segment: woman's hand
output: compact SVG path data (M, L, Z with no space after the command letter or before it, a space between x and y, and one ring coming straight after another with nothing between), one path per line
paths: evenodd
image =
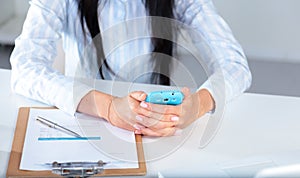
M136 122L136 119L137 113L134 112L137 110L143 110L143 109L140 105L140 100L145 100L146 96L146 93L142 92L133 92L128 95L129 96L121 97L112 97L112 99L108 107L108 113L107 120L113 125L124 129L133 131L141 129L145 127L141 125Z
M146 93L140 91L138 92L133 92L126 96L121 98L117 97L113 97L110 105L108 111L108 120L112 125L129 130L135 131L138 135L142 129L153 128L159 130L172 130L176 123L171 119L174 115L163 114L150 111L146 108L144 108L142 103L146 98ZM156 136L156 134L150 134L152 133L147 134L145 133L144 135L152 136ZM152 116L148 118L144 118L145 115ZM144 116L139 115L138 113L144 113ZM160 118L168 118L166 119L160 120Z
M80 102L78 106L77 111L94 116L95 117L100 117L105 119L113 125L117 127L133 131L138 130L144 127L136 122L136 116L137 114L133 111L140 110L145 110L140 106L140 102L146 99L146 93L142 92L131 92L128 96L122 97L117 97L110 95L94 90L83 97Z
M163 114L151 111L143 107L143 102L146 98L146 93L142 92L131 92L128 96L122 97L117 97L113 96L94 90L83 97L78 106L77 111L97 117L100 117L105 119L113 125L127 130L135 131L135 133L140 134L142 129L144 129L147 127L158 130L164 130L164 133L168 131L173 134L174 127L177 122L176 117L172 114ZM151 116L150 118L144 119L137 113L143 113L143 116ZM149 134L145 133L144 135L152 136L156 136L158 134L153 134L149 132Z
M101 117L105 119L113 125L121 128L133 131L137 134L141 134L149 136L168 136L180 133L182 129L190 124L207 112L213 108L213 99L207 90L202 90L192 95L186 87L182 91L185 97L182 104L176 106L152 104L144 102L146 98L146 93L140 91L131 93L127 96L123 97L116 97L95 90L88 93L81 101L77 110L84 113L97 117Z
M136 131L137 134L141 134L153 136L167 136L176 134L181 132L181 128L182 129L189 125L207 112L213 109L214 105L214 102L209 92L204 89L197 92L193 94L191 94L188 88L183 88L182 91L184 95L184 99L182 104L176 106L166 105L162 105L147 103L143 101L140 103L141 107L146 110L135 111L138 113L137 117L138 123L146 127Z

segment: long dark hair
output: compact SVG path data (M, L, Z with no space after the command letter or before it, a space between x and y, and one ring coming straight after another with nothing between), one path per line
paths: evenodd
M98 59L98 65L102 64L99 69L101 78L104 79L104 76L102 70L104 66L111 72L113 72L106 61L105 58L101 36L102 35L98 35L100 31L98 20L98 11L97 13L98 5L100 0L78 0L78 11L80 15L81 24L84 34L86 34L84 26L84 20L88 28L90 34L93 39L95 37L100 38L94 45L96 46ZM173 10L174 8L174 0L142 0L143 2L148 16L164 17L169 18L174 18ZM173 44L171 41L164 39L152 37L151 39L153 47L153 52L166 54L168 56L173 56ZM168 39L172 39L173 34L172 31L171 23L163 24L159 24L151 22L152 30L152 34L165 33L161 31L165 31L169 35ZM170 60L164 60L161 58L156 58L156 62L160 69L164 71L165 74L169 74L169 66ZM157 84L170 85L170 79L165 75L159 74L159 80Z

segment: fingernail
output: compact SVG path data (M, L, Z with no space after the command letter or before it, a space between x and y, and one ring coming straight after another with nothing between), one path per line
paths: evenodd
M145 98L146 94L144 93L143 92L140 96L140 100L141 99Z
M134 124L133 127L138 130L140 130L144 128L146 128L138 124Z
M149 106L144 102L141 102L140 105L141 107L146 108Z
M134 133L137 134L141 134L141 131L139 130L135 130Z
M179 117L175 116L174 115L171 119L171 121L178 121L179 119Z
M143 118L137 115L136 118L136 120L141 121L143 121Z
M182 133L182 129L177 129L174 134L174 136L180 136Z

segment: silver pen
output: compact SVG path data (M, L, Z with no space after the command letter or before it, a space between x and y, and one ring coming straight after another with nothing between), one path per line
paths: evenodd
M72 134L70 135L77 137L82 137L82 136L73 131L62 126L58 124L44 118L40 116L37 116L36 120L45 125L52 128L56 129L61 130L68 133L68 134Z

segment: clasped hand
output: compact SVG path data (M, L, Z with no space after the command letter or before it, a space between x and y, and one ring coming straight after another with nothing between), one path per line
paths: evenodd
M183 128L184 128L201 116L203 112L200 111L200 98L197 93L191 94L188 88L183 88L181 92L185 95L182 104L176 106L168 105L163 105L148 103L144 101L146 98L147 94L141 91L133 92L128 95L124 97L113 97L108 110L108 120L112 125L129 130L133 131L137 134L141 134L149 136L168 136L180 134Z

